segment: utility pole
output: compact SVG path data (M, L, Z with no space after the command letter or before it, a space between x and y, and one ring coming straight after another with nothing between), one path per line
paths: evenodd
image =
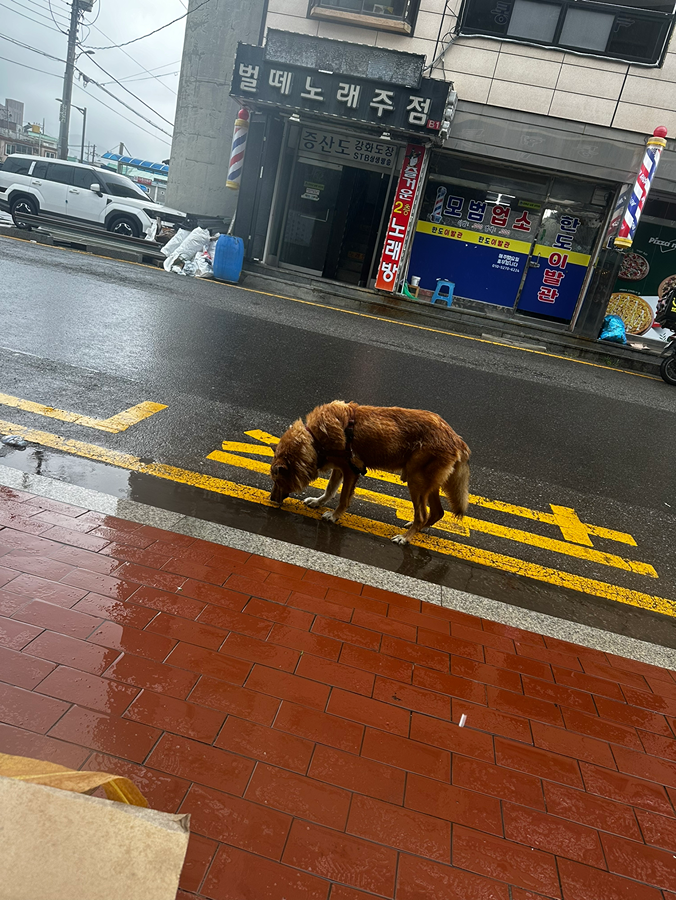
M91 11L93 6L93 0L72 0L70 23L68 35L68 44L63 84L62 99L59 121L60 121L58 155L59 159L67 159L71 103L77 41L77 37L80 15L83 11Z
M122 157L124 152L124 144L122 141L119 145L119 150L118 152L120 157ZM120 160L118 160L117 165L117 169L118 173L122 173L122 164Z
M85 159L84 153L85 143L86 122L87 116L87 109L85 106L82 110L83 117L82 132L81 146L80 159L80 163L84 163Z

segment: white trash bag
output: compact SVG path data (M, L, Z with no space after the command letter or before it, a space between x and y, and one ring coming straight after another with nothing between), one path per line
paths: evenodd
M213 268L212 261L209 257L208 251L195 256L195 262L196 268L195 277L200 278L213 278Z
M162 254L168 257L178 250L183 242L191 232L186 229L180 228L175 234L161 249Z
M203 252L207 249L210 239L209 231L205 228L197 227L187 236L178 249L177 258L184 260L184 261L193 260L198 253Z

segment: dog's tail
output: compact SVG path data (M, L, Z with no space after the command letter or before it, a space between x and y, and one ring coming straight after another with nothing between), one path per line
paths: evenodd
M461 519L467 512L469 503L469 493L468 493L470 474L469 462L470 454L469 448L464 444L459 453L459 457L452 471L443 484L443 490L449 501L452 512Z

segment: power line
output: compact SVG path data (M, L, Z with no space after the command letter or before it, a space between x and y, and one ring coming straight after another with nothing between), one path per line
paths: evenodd
M44 15L50 7L44 5L36 0L26 0L30 5L40 11L45 18L49 18L48 16ZM67 15L63 12L57 10L55 15L60 16L65 19L67 19ZM51 0L47 1L51 6ZM23 5L18 3L17 3L17 5ZM16 3L16 0L12 1Z
M98 7L96 15L92 22L87 23L83 23L88 27L90 27L94 26L94 24L98 19L100 15L101 9L101 0L98 0Z
M130 54L122 47L120 47L121 52L124 54L144 71L148 74L152 75L152 70L148 69ZM157 78L158 82L164 87L176 96L176 92L171 88L159 80L159 76L152 76ZM111 40L110 36L97 26L93 25L96 30L105 37Z
M123 89L135 99L161 119L172 127L174 123L169 120L158 112L134 93L117 79L94 59L89 56L89 61L95 65Z
M0 32L0 39L6 40L24 49L29 50L45 57L61 63L67 62L64 59L60 58L46 52L33 47L30 45L5 35Z
M15 65L21 66L28 69L44 74L50 75L57 78L61 79L62 75L56 73L52 73L11 59L0 55L0 60L6 61Z
M85 79L85 86L90 83L102 90L112 98L129 110L134 114L155 128L171 138L172 137L171 133L162 128L144 116L132 107L111 92L104 86L89 77L79 69L77 69L78 73Z
M174 71L161 74L157 76L150 75L146 76L140 74L129 76L119 79L120 82L129 82L133 83L150 80L154 78L174 77L179 75L179 71ZM117 82L113 81L110 81L108 82L102 82L102 84L106 85Z
M32 22L48 29L56 33L63 33L60 30L22 13L12 7L5 5L7 4L0 3L0 6Z
M130 124L157 140L166 145L171 146L170 142L165 141L122 114L117 110L110 106L99 98L91 94L86 93L85 95L101 105ZM56 73L49 72L0 55L0 60L32 70L61 80L62 76ZM84 91L79 85L75 85L79 90ZM63 62L61 59L57 61Z
M48 0L49 10L52 19L58 30L65 34L67 34L61 27L57 21L52 6L51 0Z
M118 116L131 124L132 126L137 128L155 139L168 146L171 146L171 142L165 141L141 126L132 120L122 114L117 110L111 107L99 98L87 93L86 96L90 97ZM83 90L79 85L75 85L79 90Z
M129 110L134 114L164 134L171 138L171 134L147 118L117 97L104 86L92 79L79 69L77 69L78 73L82 76L86 83L91 83L98 87L115 100ZM47 53L1 33L0 38L18 46L60 63L65 63L65 60ZM105 104L100 98L94 97L93 98L112 111L118 112ZM137 125L143 131L154 137L158 137L151 133ZM15 63L28 68L34 68L22 63ZM119 113L118 114L127 121L131 121ZM44 72L44 74L54 74L52 73Z
M193 14L211 1L209 0L204 0L198 6L164 25L146 34L122 43L113 45L98 47L92 47L87 49L98 50L119 49L151 36L184 19L189 15Z

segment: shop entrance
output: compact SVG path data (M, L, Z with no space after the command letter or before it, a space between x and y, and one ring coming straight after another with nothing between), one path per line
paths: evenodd
M291 183L281 245L280 264L309 272L318 276L363 286L368 282L390 180L390 171L376 171L301 157L297 160Z

